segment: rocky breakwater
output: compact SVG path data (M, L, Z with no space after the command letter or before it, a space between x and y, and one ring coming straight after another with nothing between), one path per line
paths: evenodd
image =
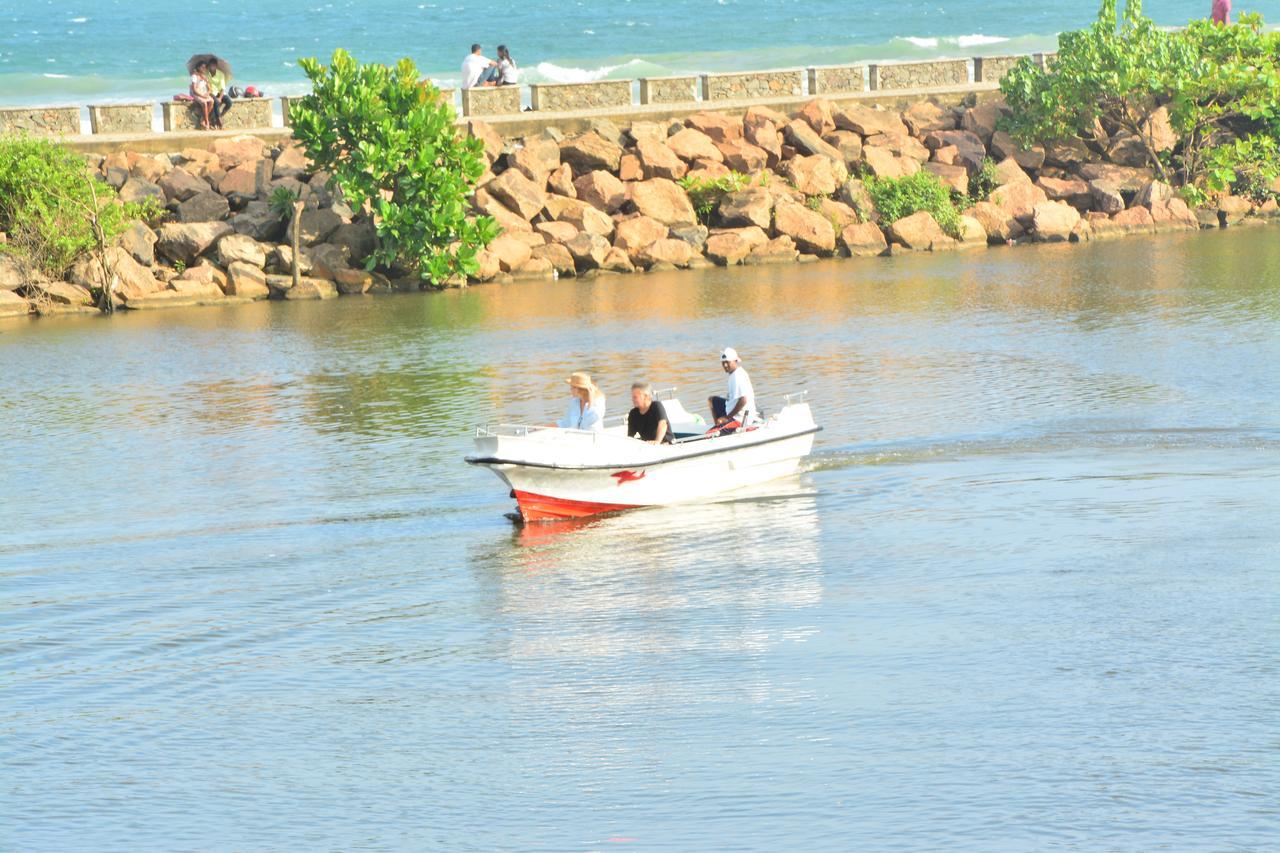
M953 109L922 101L901 112L858 106L839 107L817 98L791 116L757 106L738 116L704 111L679 122L634 122L624 129L600 119L586 132L567 137L552 128L522 139L503 139L490 125L473 120L467 131L483 141L489 167L470 199L475 213L494 217L504 232L479 254L480 269L471 282L616 274L718 265L746 265L968 248L1024 242L1066 242L1175 229L1228 226L1277 212L1274 198L1262 205L1228 195L1195 212L1147 170L1125 162L1125 147L1104 139L1069 146L1021 148L997 126L1006 108L1000 102ZM362 265L377 240L372 222L335 195L297 147L272 148L248 135L169 155L116 154L90 163L125 201L154 198L167 212L155 228L136 222L105 254L119 302L133 309L264 299L323 299L341 295L426 289L419 277L403 270L366 271ZM87 311L105 276L98 258L81 260L63 282L34 281L0 253L0 313ZM959 217L946 228L922 209L890 221L877 210L866 179L898 179L927 170L960 198L985 181L982 201L963 201ZM287 217L268 200L282 188L305 204L300 219L299 284L293 282Z

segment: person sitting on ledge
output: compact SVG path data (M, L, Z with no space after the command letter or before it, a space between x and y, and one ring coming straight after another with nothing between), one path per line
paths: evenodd
M511 56L508 49L505 45L499 45L497 49L498 63L498 86L517 85L519 81L519 69L515 61Z
M629 411L627 425L627 436L653 444L670 444L673 439L670 423L663 404L654 398L653 386L646 382L637 382L632 385L631 394L634 407Z
M499 74L498 63L483 56L480 44L472 44L470 53L464 60L462 64L462 88L489 87L496 86Z
M207 75L209 67L205 64L200 64L195 68L190 77L190 93L195 102L202 112L201 130L211 130L211 116L214 105L210 84Z
M232 100L227 90L230 76L224 69L218 59L206 66L208 71L207 78L214 103L211 112L212 126L217 129L223 129L222 119L232 107Z

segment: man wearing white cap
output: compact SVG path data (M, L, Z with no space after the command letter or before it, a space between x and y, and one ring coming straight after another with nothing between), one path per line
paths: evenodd
M735 421L745 427L755 410L754 390L746 370L740 366L740 357L733 347L725 347L720 356L723 370L729 375L727 394L725 397L714 396L708 399L716 426Z

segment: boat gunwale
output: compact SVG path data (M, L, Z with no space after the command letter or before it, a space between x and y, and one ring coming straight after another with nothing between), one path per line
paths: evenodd
M783 435L771 436L756 441L735 443L731 446L713 448L644 462L578 465L566 465L551 463L522 461L497 457L480 457L468 456L464 459L468 464L489 466L506 465L529 468L578 471L626 469L631 468L650 468L670 463L742 449L752 448L800 437L815 434L823 429L819 424L808 428Z

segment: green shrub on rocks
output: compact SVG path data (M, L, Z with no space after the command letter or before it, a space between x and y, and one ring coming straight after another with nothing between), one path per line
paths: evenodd
M990 157L984 157L980 169L969 176L967 197L961 202L966 208L970 204L988 200L991 194L1000 184L1000 178L997 172L995 163Z
M96 242L93 223L94 212L107 240L116 237L132 218L147 218L153 210L117 203L115 190L89 172L82 157L64 146L51 141L18 136L0 138L0 231L8 234L9 243L0 249L18 254L32 268L51 278L61 278L78 258L95 248Z
M931 172L923 170L902 178L887 178L869 177L863 182L883 223L891 223L921 211L928 212L945 233L953 237L958 237L960 232L959 212L953 202L951 190L946 186Z
M687 176L679 180L678 184L684 189L701 223L708 224L711 215L723 197L746 187L751 180L748 175L732 170L728 175L716 178L707 178L692 176Z
M402 264L414 268L423 279L439 286L456 277L478 272L477 252L497 236L499 228L490 216L468 217L468 198L487 166L481 141L459 133L452 105L444 101L435 87L422 81L413 61L404 58L394 66L359 63L345 51L337 50L327 67L312 57L299 61L314 91L289 107L294 137L301 143L317 170L328 171L350 205L372 211L378 242L366 262L369 268Z
M1280 140L1280 32L1266 30L1260 15L1244 14L1236 25L1221 26L1205 20L1193 21L1183 30L1163 30L1143 14L1141 0L1127 0L1123 16L1118 15L1116 0L1104 0L1096 22L1087 29L1061 34L1057 58L1044 70L1025 57L1002 79L1001 88L1012 111L1004 126L1023 144L1080 141L1092 146L1126 144L1166 183L1209 189L1237 182L1209 172L1223 168L1237 150L1217 150L1238 140Z

